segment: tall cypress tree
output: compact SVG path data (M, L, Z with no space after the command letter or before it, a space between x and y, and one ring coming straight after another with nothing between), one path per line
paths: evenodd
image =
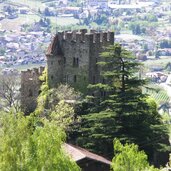
M108 157L112 157L112 144L115 137L119 138L123 142L129 142L138 144L148 155L150 160L153 161L154 159L154 155L158 151L165 151L169 149L167 147L168 139L166 126L162 124L161 118L157 111L157 106L153 100L149 100L148 96L142 93L141 88L145 83L145 81L139 78L138 70L140 65L135 59L135 58L131 53L124 49L118 44L113 45L115 46L108 46L105 50L101 55L100 63L98 62L101 72L101 76L103 79L103 83L93 84L95 85L89 85L89 88L96 92L96 96L93 98L93 102L87 111L87 114L82 116L82 124L80 130L80 135L78 139L77 138L77 143L86 147L98 153L98 152Z

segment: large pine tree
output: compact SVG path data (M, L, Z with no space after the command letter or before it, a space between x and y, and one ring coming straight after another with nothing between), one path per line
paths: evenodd
M92 104L91 105L82 116L82 124L80 130L80 135L78 139L77 138L77 143L86 147L98 153L98 152L108 157L112 157L113 145L112 147L113 141L115 137L119 138L122 142L132 142L137 144L148 154L150 161L156 161L155 157L158 151L164 151L168 150L167 146L168 140L167 130L165 125L161 122L161 117L157 111L157 107L154 101L146 95L142 93L141 89L145 82L145 81L139 78L138 70L140 65L132 54L119 46L121 45L116 44L113 46L108 46L105 50L101 55L100 63L98 62L101 72L101 76L104 83L93 84L95 85L89 85L92 91L95 91L96 96L91 98L94 101L88 104Z

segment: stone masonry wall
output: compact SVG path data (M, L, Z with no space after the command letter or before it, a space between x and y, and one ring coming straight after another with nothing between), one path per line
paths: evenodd
M103 50L103 46L113 45L114 41L114 32L102 32L98 33L92 30L90 33L87 33L87 30L83 29L83 30L76 31L70 32L71 31L57 33L49 47L46 55L47 59L48 83L50 88L55 87L60 83L67 83L82 91L86 90L87 85L90 83L95 83L100 82L100 73L97 64L96 64L99 60L99 55Z
M34 111L36 107L37 103L37 98L39 94L41 84L41 80L40 82L39 77L42 73L44 69L44 67L40 67L39 69L35 68L31 70L23 71L21 73L21 91L20 89L21 95L21 107L23 111L26 115Z

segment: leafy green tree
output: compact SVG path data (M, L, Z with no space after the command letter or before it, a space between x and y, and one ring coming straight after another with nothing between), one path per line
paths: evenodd
M72 125L78 122L80 120L78 119L80 118L76 117L75 110L76 101L80 99L81 97L81 93L75 91L74 88L73 88L68 85L64 85L60 84L57 88L49 89L47 84L46 81L46 69L40 78L40 80L43 82L41 88L41 92L38 98L38 104L36 109L34 113L37 116L48 119L48 120L53 121L57 124L56 125L65 130L72 130Z
M1 113L0 118L0 126L1 124L0 131L0 171L17 171L21 170L28 171L32 170L39 171L43 170L52 171L57 171L55 170L64 171L62 170L71 171L78 171L79 169L75 162L71 160L62 147L65 140L65 134L56 124L45 119L41 120L35 117L31 116L24 117L21 113L15 116L13 114L5 113Z
M101 58L101 62L98 63L101 68L101 75L103 79L103 83L93 84L95 85L89 85L90 91L94 91L95 97L90 97L91 101L87 102L89 103L84 106L85 111L82 110L83 114L82 119L82 124L80 130L80 135L77 141L79 144L109 157L113 156L112 155L112 141L116 136L123 142L137 143L148 155L151 162L152 161L156 152L161 150L165 151L169 150L167 144L169 145L168 140L167 127L162 123L162 119L157 110L157 106L155 102L149 99L147 95L143 94L141 88L145 83L145 81L138 78L138 71L140 64L136 62L134 57L126 50L122 49L120 45L116 44L116 45L107 47L105 52L102 53Z
M50 119L54 121L57 125L66 130L69 129L73 129L70 126L75 122L78 120L75 118L75 115L74 108L68 104L63 101L60 101L55 107L55 108L50 110L50 116L49 114Z
M69 86L70 85L65 84L64 86L64 84L60 84L57 88L49 89L48 92L48 98L47 96L48 104L49 108L52 108L52 110L54 106L58 104L58 102L62 100L63 101L73 102L73 106L75 101L76 103L76 101L81 99L81 93L74 90L74 88Z
M114 171L159 171L159 169L153 168L155 167L149 165L147 158L147 155L143 152L145 151L140 151L138 150L138 146L134 144L128 144L122 145L118 139L115 139L114 142L114 157L112 161L112 165L111 166Z

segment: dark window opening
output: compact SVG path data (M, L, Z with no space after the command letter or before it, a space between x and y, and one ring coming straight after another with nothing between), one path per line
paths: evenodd
M79 58L75 58L74 56L73 61L73 67L78 67L79 65Z
M79 60L80 59L76 58L76 66L79 66Z
M74 83L78 82L77 81L77 77L78 76L74 75Z
M32 97L33 95L33 93L31 89L29 89L29 97Z
M84 81L86 81L86 77L84 75Z
M51 65L53 65L53 61L51 61Z
M51 75L51 79L52 81L54 77L52 76L54 75Z

